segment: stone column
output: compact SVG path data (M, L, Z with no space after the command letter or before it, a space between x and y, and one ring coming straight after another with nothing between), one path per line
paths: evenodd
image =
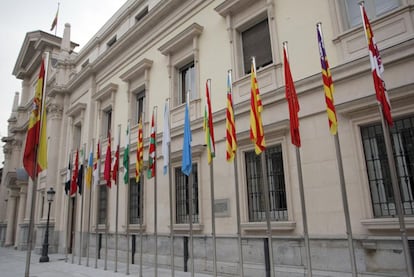
M5 246L10 246L14 244L15 225L16 215L16 204L17 192L18 191L10 189L10 194L8 198L7 211L7 224L6 237Z
M27 198L27 182L24 182L18 181L16 186L20 187L20 195L18 211L17 222L15 245L15 247L16 247L20 249L20 246L25 239L22 233L21 226L20 226L23 222L24 220L25 210ZM26 243L26 241L23 242Z

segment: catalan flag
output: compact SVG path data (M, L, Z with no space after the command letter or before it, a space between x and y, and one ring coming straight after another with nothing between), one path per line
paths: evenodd
M212 111L210 98L211 80L207 80L206 83L206 97L205 101L206 101L203 126L205 133L205 142L207 146L207 150L208 164L210 164L212 160L215 156L215 148L214 131L213 124Z
M285 94L289 107L290 125L291 141L295 146L300 147L301 145L299 126L298 111L299 113L300 108L295 88L293 80L291 73L289 62L287 54L287 43L284 43L283 46L284 63L285 85Z
M32 108L29 120L27 135L23 159L23 165L29 176L34 180L38 173L47 168L47 144L46 121L46 110L43 105L44 95L45 63L43 59L42 59L34 96Z
M255 151L258 156L266 147L263 127L261 115L263 108L261 100L256 75L256 71L255 60L253 57L251 67L251 99L250 122L250 140L254 143L255 147Z
M322 32L321 24L319 22L317 25L317 35L319 52L322 71L322 76L323 84L325 95L325 99L327 111L330 132L333 135L337 134L337 118L334 103L334 87L327 57L323 39Z
M140 177L141 173L143 169L143 134L142 119L142 115L141 117L138 124L138 136L137 140L136 163L136 171L135 169L136 177L136 181L138 184Z
M229 70L227 76L227 98L226 121L226 160L230 162L233 161L236 153L237 147L237 142L235 125L234 110L233 110L232 91L231 70Z
M154 114L155 112L155 108L153 111L151 124L150 143L149 147L148 168L147 175L148 179L155 177L156 171L156 131Z
M382 73L384 72L384 69L378 48L376 43L374 37L370 23L364 8L363 3L361 3L360 6L363 24L368 45L369 54L373 79L375 88L377 101L381 104L382 108L383 115L387 122L389 126L393 126L393 121L391 113L391 107L384 81L382 77Z

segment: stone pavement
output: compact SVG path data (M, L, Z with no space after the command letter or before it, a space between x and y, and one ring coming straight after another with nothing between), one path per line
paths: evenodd
M98 265L95 270L95 260L93 257L89 259L89 267L86 266L86 257L82 257L81 265L79 265L79 257L75 257L73 265L70 255L67 263L65 260L65 256L62 254L49 254L50 262L46 263L39 263L40 255L35 254L32 250L31 256L30 271L30 277L67 277L71 276L78 277L90 277L97 276L101 277L116 276L126 276L126 264L118 262L117 273L114 272L115 265L113 261L107 261L107 270L104 270L104 260L102 259L98 260ZM0 247L0 277L9 277L24 276L26 261L26 251L20 251L9 248ZM143 277L154 277L154 268L145 266L143 268ZM139 276L139 265L130 265L130 276ZM158 269L158 277L164 277L171 276L171 271L168 269ZM180 277L189 277L190 273L175 271L175 276ZM204 274L194 274L198 277L206 277L211 276Z

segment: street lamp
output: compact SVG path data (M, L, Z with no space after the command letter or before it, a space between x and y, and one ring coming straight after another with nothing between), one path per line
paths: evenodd
M42 248L42 255L40 258L39 262L49 262L48 252L48 248L49 244L48 245L49 226L50 213L51 205L52 201L53 203L55 193L56 193L53 188L50 188L47 192L48 209L47 223L46 228L43 245Z

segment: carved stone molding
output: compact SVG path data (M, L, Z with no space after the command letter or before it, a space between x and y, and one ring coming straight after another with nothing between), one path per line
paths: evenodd
M50 103L47 107L47 112L49 116L49 118L54 119L61 119L63 114L63 106L59 104L55 103Z

